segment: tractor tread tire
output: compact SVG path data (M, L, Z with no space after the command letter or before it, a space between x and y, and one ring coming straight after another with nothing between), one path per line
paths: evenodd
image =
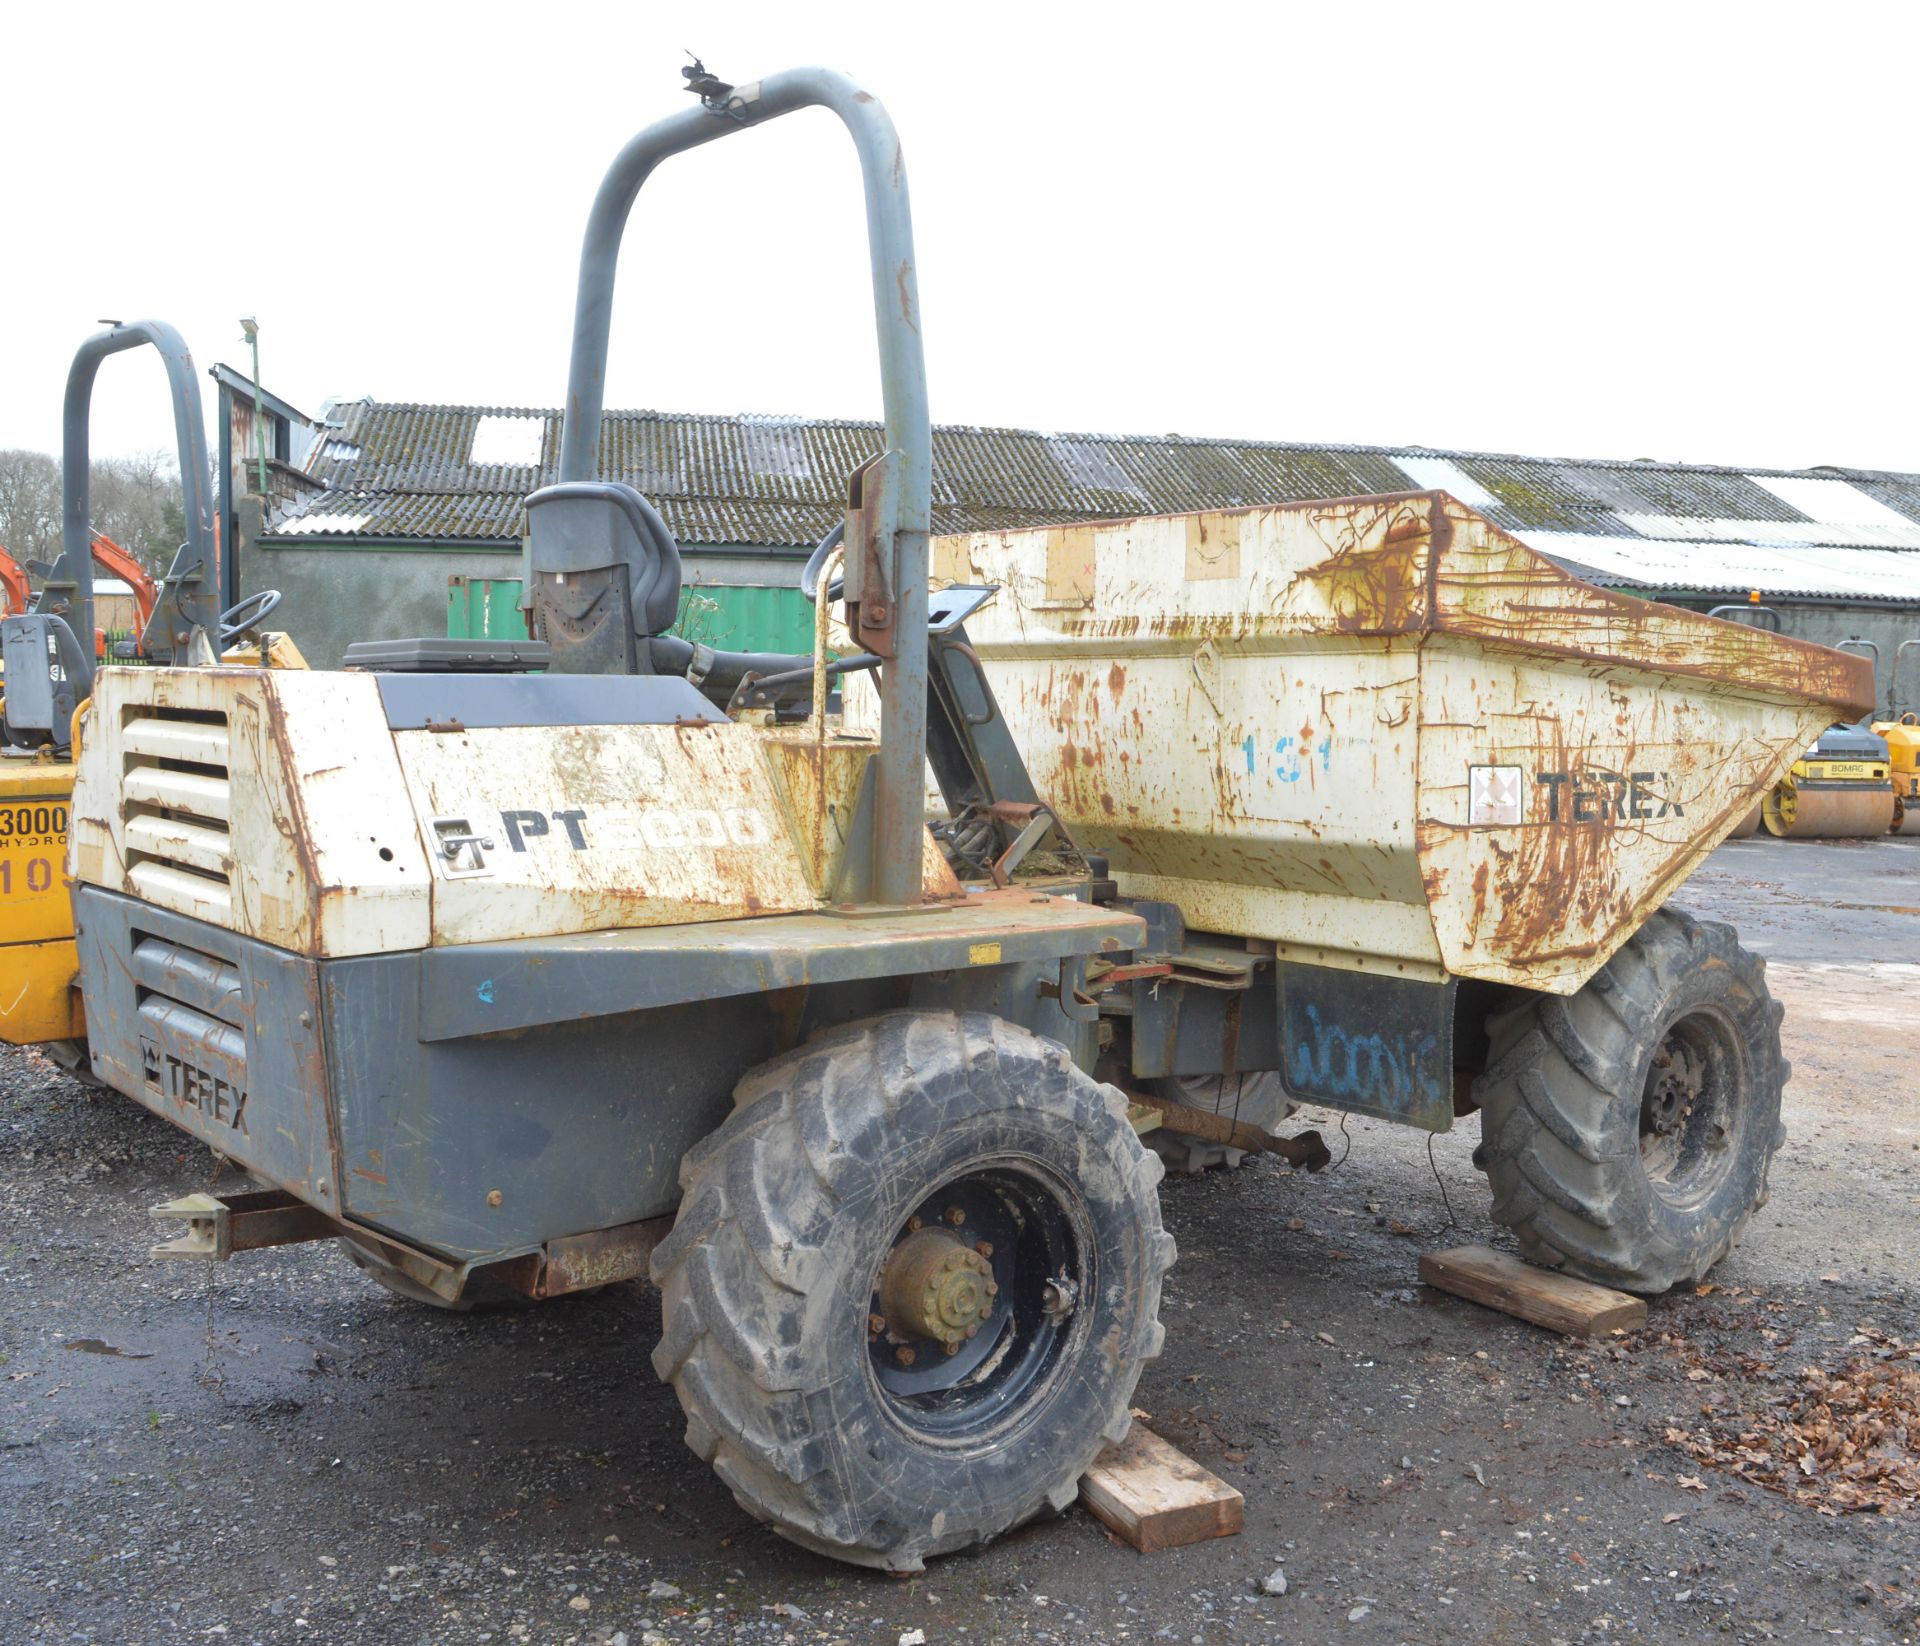
M1791 1071L1778 1044L1782 1010L1767 991L1763 960L1741 947L1733 928L1668 909L1655 913L1581 990L1569 997L1539 996L1490 1020L1488 1064L1473 1086L1483 1117L1479 1160L1489 1175L1495 1221L1513 1230L1528 1261L1614 1287L1652 1295L1701 1278L1737 1243L1754 1209L1766 1202L1768 1169L1785 1133L1779 1118L1782 1087ZM1738 1151L1722 1181L1690 1212L1664 1203L1648 1180L1639 1144L1640 1109L1650 1061L1672 1021L1701 1006L1723 1013L1741 1046L1737 1104L1745 1111L1732 1146Z
M1158 1296L1175 1247L1160 1225L1156 1189L1163 1170L1132 1130L1124 1097L1081 1073L1060 1046L988 1014L909 1010L828 1032L744 1078L730 1119L681 1160L682 1211L651 1262L662 1296L664 1331L652 1363L683 1404L688 1445L712 1466L743 1508L795 1543L843 1561L898 1571L918 1571L927 1558L984 1542L1041 1512L1072 1503L1080 1476L1104 1443L1125 1436L1140 1368L1161 1349ZM1048 1400L1048 1423L969 1461L963 1476L888 1420L865 1364L865 1293L877 1258L915 1202L913 1164L949 1138L1002 1135L1012 1148L1048 1124L1077 1155L1075 1185L1091 1204L1102 1204L1099 1256L1108 1273L1096 1304L1100 1329ZM856 1371L836 1331L858 1330ZM836 1325L857 1297L854 1327Z

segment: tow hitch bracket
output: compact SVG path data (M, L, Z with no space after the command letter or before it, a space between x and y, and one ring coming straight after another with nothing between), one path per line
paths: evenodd
M342 1232L333 1220L284 1191L266 1190L219 1196L198 1191L150 1208L150 1215L163 1223L184 1223L184 1230L174 1238L151 1248L152 1257L224 1261L235 1252L330 1238Z

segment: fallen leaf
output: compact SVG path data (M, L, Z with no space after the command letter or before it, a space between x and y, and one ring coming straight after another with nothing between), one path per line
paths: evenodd
M1677 1478L1677 1485L1682 1489L1699 1491L1704 1493L1707 1489L1705 1483L1698 1475L1693 1476L1681 1476Z

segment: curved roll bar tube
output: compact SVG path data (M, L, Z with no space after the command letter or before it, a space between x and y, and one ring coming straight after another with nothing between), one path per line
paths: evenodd
M825 107L839 117L853 141L863 177L884 415L885 520L891 545L880 545L891 594L891 612L885 609L886 589L868 592L871 609L893 629L892 652L881 674L882 736L875 762L875 822L871 894L879 903L914 904L921 896L927 684L928 535L930 526L931 437L907 184L898 135L880 103L845 75L819 67L787 70L657 122L634 137L617 156L595 196L582 250L558 481L596 480L613 294L619 249L634 199L656 165L666 158L805 107Z
M93 669L93 565L90 517L90 411L93 386L101 362L111 355L149 343L162 355L171 394L187 536L168 573L164 593L149 622L142 646L149 657L176 661L189 651L195 630L210 638L216 631L219 613L219 539L211 507L204 418L199 384L189 350L176 328L159 320L140 320L114 326L83 341L70 368L64 400L62 552L44 582L34 610L62 617L74 631L86 660L85 679L77 682L79 700L90 694Z

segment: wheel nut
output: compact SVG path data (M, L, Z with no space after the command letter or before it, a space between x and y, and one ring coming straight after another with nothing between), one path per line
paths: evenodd
M974 1249L982 1258L991 1258L993 1254L993 1245L988 1241L982 1240L977 1242Z
M909 1218L907 1227L910 1232L917 1232L921 1230L923 1226L923 1220L919 1215L915 1215Z
M909 1346L903 1345L895 1350L896 1361L903 1367L910 1367L915 1361L915 1351Z
M882 1315L875 1313L868 1316L868 1330L871 1335L878 1335L885 1329L886 1323Z
M949 1356L956 1354L961 1344L958 1339L949 1339L943 1345L944 1353Z
M957 1206L948 1208L945 1214L946 1221L955 1228L963 1225L966 1219L966 1215L963 1209Z
M996 1282L989 1280L985 1285L985 1291L990 1296L996 1296L999 1289Z

